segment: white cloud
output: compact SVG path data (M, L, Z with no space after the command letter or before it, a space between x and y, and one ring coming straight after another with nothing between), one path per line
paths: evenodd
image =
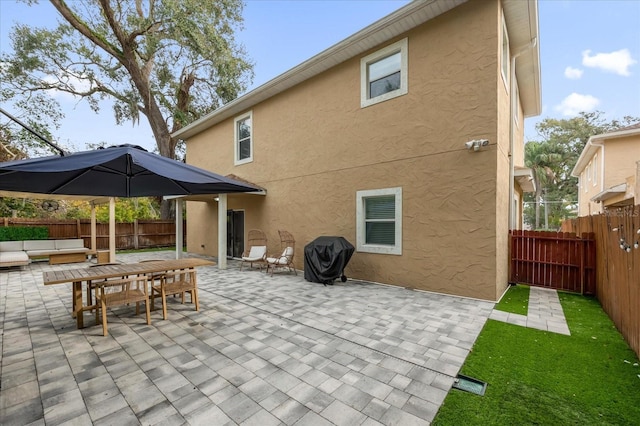
M74 74L70 71L66 71L58 76L49 75L44 77L43 79L46 83L54 85L64 85L78 91L88 91L91 87L91 82L88 80ZM55 89L48 90L52 97L64 100L77 100L78 96L71 94L71 93Z
M574 116L581 112L588 112L593 111L600 102L598 99L590 95L584 95L576 93L572 93L564 99L555 109L560 112L565 116Z
M569 79L578 79L582 78L583 70L577 68L573 68L569 66L566 68L564 72L565 77Z
M598 68L602 70L624 76L630 76L629 67L630 67L638 62L632 58L628 49L622 49L609 53L598 53L592 56L590 55L591 51L587 50L582 53L583 58L582 63L584 66L589 67Z

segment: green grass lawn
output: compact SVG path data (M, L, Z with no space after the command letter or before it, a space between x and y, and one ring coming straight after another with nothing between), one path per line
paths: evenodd
M510 287L506 293L495 307L496 309L512 313L524 315L526 316L528 312L529 290L529 286L523 285L516 285Z
M640 369L637 358L595 299L573 294L558 293L571 333L571 337L491 320L487 322L460 373L489 383L485 395L480 396L453 389L448 395L433 424L444 425L640 425ZM508 290L518 293L527 290L526 286L516 286ZM516 302L511 306L520 305L520 296L511 296Z

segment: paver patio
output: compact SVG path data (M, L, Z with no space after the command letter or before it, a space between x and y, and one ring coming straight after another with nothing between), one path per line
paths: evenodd
M152 312L151 326L129 306L109 311L109 336L105 337L87 312L84 329L78 331L71 316L71 285L43 286L41 274L44 270L83 267L89 264L54 265L38 262L24 268L0 272L1 371L0 424L147 425L321 425L428 424L434 417L473 344L492 311L493 303L350 280L327 286L304 281L302 274L278 273L271 277L256 269L239 271L238 263L231 261L227 270L218 270L216 266L198 268L200 311L196 312L191 304L180 305L179 298L169 298L169 320L162 320L161 308ZM172 251L118 255L118 261L129 262L152 258L172 258Z

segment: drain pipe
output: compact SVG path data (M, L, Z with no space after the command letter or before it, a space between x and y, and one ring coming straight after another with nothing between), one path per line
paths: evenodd
M514 186L515 170L514 157L513 153L515 141L515 125L514 121L516 108L518 108L516 93L516 81L515 76L516 60L518 57L537 45L537 39L535 36L528 44L518 49L515 54L511 57L510 78L510 105L509 128L509 186L509 204L508 208L509 226L509 230L515 229L514 206L514 198L515 184Z

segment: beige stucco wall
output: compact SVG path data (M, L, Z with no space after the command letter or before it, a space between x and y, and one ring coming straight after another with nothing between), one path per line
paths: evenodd
M587 165L579 177L579 216L601 213L603 209L602 203L592 202L591 198L608 188L624 183L628 177L635 175L636 163L640 158L640 134L625 137L606 139L604 143L604 155L601 147L587 160ZM596 167L596 175L594 180L593 171ZM609 204L615 200L609 200ZM604 170L603 167L603 157L604 159Z
M188 162L221 174L232 173L266 188L268 196L230 195L228 208L245 210L245 229L262 228L268 235L270 252L280 251L277 229L288 229L296 238L296 267L303 268L303 246L320 235L341 235L356 245L356 191L397 187L403 190L403 247L401 256L355 252L345 274L349 277L413 288L494 300L501 294L507 282L508 179L508 95L499 76L499 5L492 2L470 2L398 38L408 37L409 61L409 94L362 109L360 105L360 57L348 61L252 108L254 162L233 166L233 118L187 140ZM216 204L188 203L188 250L216 255ZM491 145L479 152L467 151L464 142L479 138L488 139Z
M604 183L605 189L618 184L624 183L629 176L635 175L636 167L636 163L640 158L640 134L628 137L612 139L606 142L605 153L605 164Z

